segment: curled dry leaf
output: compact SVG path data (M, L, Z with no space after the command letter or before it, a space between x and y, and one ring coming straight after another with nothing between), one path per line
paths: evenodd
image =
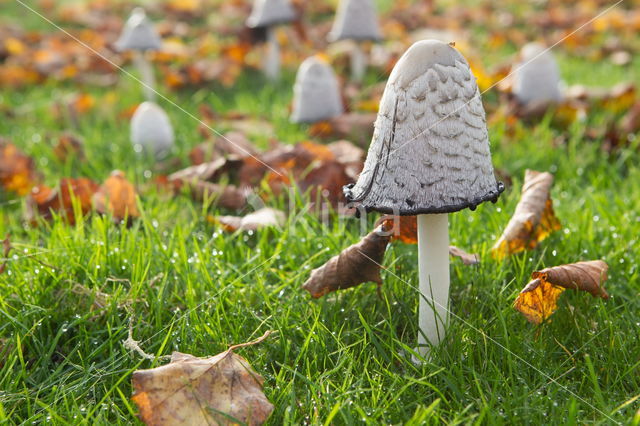
M52 189L44 185L35 186L27 200L27 210L26 217L28 221L34 222L36 217L41 217L45 219L51 219L54 213L61 214L66 221L71 224L75 224L76 220L76 212L74 206L74 200L76 201L79 209L78 213L83 216L90 212L92 208L92 198L99 189L99 185L91 180L86 178L62 178L57 188Z
M595 296L605 299L609 297L601 284L607 279L608 266L604 261L595 260L547 268L532 273L532 279L518 296L513 307L523 314L532 323L539 324L548 318L557 308L557 301L561 293L566 289L585 291Z
M528 249L532 249L552 232L561 229L561 224L554 214L550 192L554 176L547 172L541 172L526 170L524 183L521 198L512 217L502 235L492 248L492 254L495 258L500 259L512 254Z
M301 287L306 290L315 298L321 297L331 292L356 286L362 283L371 281L381 285L382 281L380 274L380 270L386 248L390 239L389 234L384 225L380 225L366 236L359 242L347 248L320 267L313 270L309 279Z
M258 151L243 133L239 132L228 132L223 136L219 136L214 139L198 145L189 152L189 157L192 164L197 165L218 159L219 157L232 156L239 158L258 155Z
M132 381L134 392L132 399L139 408L142 421L149 425L233 425L238 424L259 425L265 422L273 410L273 406L262 392L264 379L257 374L246 360L232 351L236 348L258 343L265 339L270 333L266 333L261 338L247 344L232 346L226 351L210 358L200 358L177 352L172 353L170 364L147 370L138 370L134 372Z
M330 138L341 138L348 139L361 146L366 146L370 141L373 134L374 125L377 115L376 113L347 113L328 120L317 123L311 126L309 130L310 134L315 137Z
M464 265L474 265L480 263L479 255L469 253L455 246L449 246L449 252L450 256L453 256L461 259Z
M32 158L22 153L14 144L0 140L0 183L4 190L17 193L19 195L24 195L28 194L32 187L41 179L35 168L35 163Z
M136 201L137 194L133 185L127 181L123 172L117 170L112 172L110 176L100 187L93 197L93 203L96 210L102 214L110 213L116 221L122 221L126 218L135 218L140 216Z
M278 227L282 226L286 219L285 213L279 210L268 208L263 208L243 217L233 216L226 216L214 217L210 219L211 222L220 224L227 232L234 232L238 230L256 230L261 228L273 226Z

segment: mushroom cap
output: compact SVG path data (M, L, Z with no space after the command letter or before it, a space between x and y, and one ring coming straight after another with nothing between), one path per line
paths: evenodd
M329 64L313 55L302 62L298 70L294 86L293 108L291 121L298 123L304 122L309 123L325 120L342 114L344 111L337 79L333 70Z
M365 210L404 215L454 212L468 207L472 209L484 201L497 199L504 186L496 181L492 164L484 110L475 79L465 58L452 46L436 40L424 40L414 43L402 56L391 73L381 100L372 140L364 167L357 182L344 188L346 198L356 206Z
M144 9L137 7L132 12L125 24L122 32L115 44L116 49L120 51L132 49L133 50L156 50L160 49L162 42L152 23L147 17Z
M550 50L538 43L530 43L521 48L520 61L514 65L513 79L513 93L517 100L522 104L537 103L550 103L562 101L562 94L559 69L554 57Z
M139 146L144 150L151 153L157 157L160 157L168 152L174 146L174 132L168 116L164 110L156 104L152 102L142 102L135 111L131 119L130 137L133 145Z
M250 15L246 21L246 25L251 28L268 27L293 21L296 17L296 12L291 4L289 0L254 0L252 11Z
M338 9L332 28L328 36L330 42L347 39L360 41L369 40L377 41L382 39L375 7L373 0L341 0Z

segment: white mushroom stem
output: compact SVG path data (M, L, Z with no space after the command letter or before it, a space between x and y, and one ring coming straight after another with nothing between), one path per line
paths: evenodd
M275 25L266 28L267 34L267 48L266 57L263 65L264 69L264 72L268 79L274 81L278 79L280 74L280 46L277 37Z
M133 50L133 60L136 67L138 68L143 85L143 90L146 101L154 101L156 96L156 87L154 71L152 65L146 56L145 52L137 50Z
M362 81L366 71L367 63L367 59L366 54L363 50L361 44L357 42L355 42L350 54L350 60L352 80L358 82Z
M448 319L448 306L450 277L449 266L448 214L424 214L417 216L418 230L419 284L420 295L419 310L419 327L418 352L424 357L429 351L429 345L436 345L443 339Z

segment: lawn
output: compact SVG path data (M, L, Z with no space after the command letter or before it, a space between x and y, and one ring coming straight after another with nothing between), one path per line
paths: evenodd
M260 344L237 350L265 380L264 392L275 408L267 424L613 424L640 423L640 198L639 137L611 153L602 149L604 131L592 137L589 130L602 129L622 114L593 108L584 119L563 127L553 123L551 115L531 123L491 120L489 129L494 166L513 178L499 201L449 215L451 243L479 255L482 261L474 267L451 261L451 321L446 337L425 363L413 363L411 353L417 340L417 246L397 243L386 249L381 295L371 283L313 300L301 287L311 271L363 236L357 219L332 217L328 222L304 210L309 198L298 192L293 203L283 197L270 197L267 205L287 211L288 219L284 227L229 233L207 218L213 215L236 213L180 195L171 197L150 182L166 167L176 170L189 164L188 151L203 140L198 130L198 108L205 104L220 112L239 111L272 123L277 139L290 145L310 138L306 126L288 122L295 68L286 67L281 81L269 84L257 70L244 70L233 85L159 90L166 98L158 101L170 117L176 132L175 164L162 166L147 157L134 155L129 140L129 124L120 113L143 100L138 83L122 73L116 84L106 87L49 80L41 84L2 88L0 95L0 137L11 141L33 158L46 183L53 185L63 176L84 176L101 182L116 168L139 187L141 217L127 225L93 213L71 226L59 217L32 225L24 221L25 199L0 190L0 235L9 235L13 247L0 280L0 421L10 424L126 424L139 422L132 398L131 373L164 364L164 360L147 361L122 346L130 331L145 352L161 356L177 351L203 357L218 354L233 344L251 341L270 329L277 332ZM535 327L513 308L513 302L535 269L598 258L609 264L608 300L596 299L583 292L566 291L550 321ZM496 261L489 252L515 210L526 169L549 171L556 177L551 195L563 229L550 235L537 248ZM633 47L631 64L622 66L565 48L562 42L553 50L566 83L608 87L624 81L640 85L640 35L626 41ZM494 49L486 27L469 29L485 68L511 59L518 46L510 41ZM0 25L16 24L45 33L57 31L12 0L0 2ZM74 124L54 110L56 103L80 91L98 99L97 105ZM86 161L56 159L51 140L69 129L83 138ZM364 86L386 81L385 74L371 69ZM507 8L524 16L532 10L513 1ZM613 29L592 41L601 44L618 34ZM268 147L269 136L251 138L255 146ZM499 96L492 90L482 97L495 106ZM369 215L370 229L378 215ZM454 2L438 5L441 12Z

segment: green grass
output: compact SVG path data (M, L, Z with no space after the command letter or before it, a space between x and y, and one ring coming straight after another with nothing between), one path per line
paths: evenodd
M232 344L249 341L272 329L279 332L262 344L238 350L265 379L265 394L276 407L269 424L439 423L518 424L632 423L640 394L640 291L638 261L640 254L640 179L638 142L611 155L603 153L598 142L584 139L585 126L601 126L612 116L599 111L566 130L552 127L548 119L524 129L513 139L500 122L490 128L494 165L513 175L513 184L497 203L451 215L451 243L480 254L483 262L473 268L452 262L451 324L446 338L426 364L414 365L409 354L417 339L417 247L394 243L386 253L381 299L371 283L314 301L300 287L312 270L361 237L356 219L323 222L308 214L298 215L306 200L300 196L285 228L229 235L206 221L206 215L221 212L214 206L204 206L184 197L172 199L150 187L141 196L142 218L128 228L96 215L71 227L58 220L32 228L22 223L24 201L4 196L0 213L0 236L10 233L13 247L6 272L0 276L0 420L11 424L52 423L120 424L137 422L130 381L133 370L161 365L131 354L122 346L133 318L133 336L145 351L159 355L178 351L200 356L216 355ZM131 154L127 125L117 113L140 101L142 95L135 82L123 77L115 90L118 102L81 117L77 133L84 138L88 163L56 161L50 140L72 125L52 114L52 103L80 90L101 99L109 90L53 84L1 93L0 103L17 113L0 119L0 133L36 159L49 184L69 175L103 180L113 168L124 170L130 179L144 186L157 165ZM612 297L606 301L566 291L551 322L536 329L511 307L531 272L542 267L602 258L611 266L606 288ZM557 176L552 194L563 227L535 249L498 262L489 257L489 248L501 233L517 203L523 175L526 168L551 171ZM278 138L290 144L307 138L305 129L287 122L293 75L291 71L273 88L255 74L243 75L236 87L166 93L169 98L193 114L202 103L221 111L238 110L264 117L273 123ZM626 68L571 57L560 50L558 54L566 81L609 86L624 79L640 83L640 62ZM196 121L163 101L179 136L174 154L186 166L188 149L200 142ZM108 294L104 308L94 309L99 292ZM277 199L269 205L286 209L286 202ZM553 143L560 135L567 141L560 147ZM255 140L265 146L267 137Z

